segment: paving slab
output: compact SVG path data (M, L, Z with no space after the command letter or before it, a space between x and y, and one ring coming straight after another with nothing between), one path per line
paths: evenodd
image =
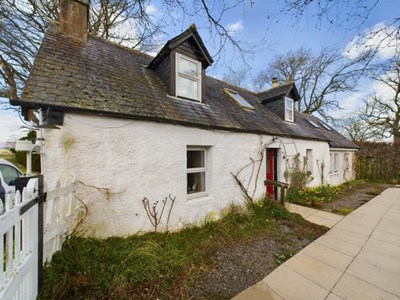
M392 294L387 292L380 288L355 277L345 273L339 281L332 291L332 293L336 295L342 299L357 300L376 300L380 299L385 300L399 300L400 298Z
M284 299L289 300L307 299L310 300L320 300L325 298L329 294L329 290L324 289L319 285L288 268L283 265L281 265L262 281L265 283L271 288L280 296Z
M358 256L351 264L346 272L348 274L360 279L373 285L379 287L387 292L400 297L400 275L389 271L381 267L373 265L373 264L366 260L358 259Z
M292 270L322 287L327 290L331 290L343 273L341 271L326 264L303 253L299 253L286 262L284 266Z
M302 250L271 273L260 282L238 295L236 299L297 299L336 300L345 299L358 300L379 299L400 300L400 188L390 188L361 207L344 217L292 204L285 204L289 211L301 214L306 220L315 222L320 225L324 225L332 229Z
M356 258L358 260L363 260L364 262L372 264L378 267L394 273L398 275L400 275L400 258L395 258L390 256L384 255L376 251L365 248L363 248L360 252ZM399 284L400 286L400 281Z
M323 245L316 243L312 243L304 248L301 252L328 265L341 271L345 271L351 261L352 261L353 257L334 250Z
M283 298L278 295L275 291L268 286L268 285L261 281L247 289L242 292L233 298L235 300L262 300L266 299L273 300L283 300Z
M289 203L285 203L285 206L290 212L299 214L305 219L310 222L330 228L331 228L336 224L342 219L343 219L343 216L338 215L331 213L326 212L315 209L294 204Z

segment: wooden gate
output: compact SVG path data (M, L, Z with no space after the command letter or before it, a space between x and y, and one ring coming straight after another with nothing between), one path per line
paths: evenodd
M0 216L0 299L36 299L41 278L41 264L39 264L41 250L39 238L41 229L40 222L40 211L39 207L41 198L42 182L42 176L31 177L27 180L26 187L14 194L6 195L4 210Z

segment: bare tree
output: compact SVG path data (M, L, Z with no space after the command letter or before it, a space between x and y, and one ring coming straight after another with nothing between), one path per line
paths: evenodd
M229 11L236 8L239 4L247 2L246 0L225 1L165 0L161 2L161 15L156 16L152 11L153 0L92 0L90 4L89 29L93 34L126 46L143 51L155 50L161 44L159 34L163 33L162 29L164 25L163 20L166 15L170 16L170 21L182 22L182 18L188 18L191 22L202 20L205 28L209 30L215 41L219 41L219 46L216 55L220 55L227 45L233 46L243 57L251 47L244 46L222 23L223 16ZM1 96L11 99L17 99L27 77L49 21L58 19L59 11L59 0L1 0L0 5L0 88Z
M386 96L379 96L375 94L369 97L364 103L364 107L360 115L363 120L382 138L393 138L394 142L400 142L400 54L397 54L392 60L389 69L384 74L374 78L376 81L381 83L389 89L390 94Z
M359 79L368 68L371 56L371 51L365 52L354 59L349 59L343 56L341 52L337 49L332 49L324 48L318 53L314 53L309 49L303 47L295 51L290 51L283 55L277 55L273 61L268 65L266 70L261 72L255 80L258 89L262 90L270 83L273 77L277 77L283 83L295 82L301 98L298 109L303 112L309 114L316 112L326 119L330 119L327 113L328 110L334 108L340 108L340 104L337 100L337 94L343 92L354 91Z
M340 120L336 120L335 125L336 123L336 128L353 141L356 142L362 142L378 140L381 136L376 132L375 128L371 127L366 121L361 118L360 114L356 114L354 115Z
M239 87L245 88L247 83L246 81L249 76L250 71L249 67L244 67L244 66L236 70L229 68L229 72L224 74L223 77L223 81L224 81L233 85Z

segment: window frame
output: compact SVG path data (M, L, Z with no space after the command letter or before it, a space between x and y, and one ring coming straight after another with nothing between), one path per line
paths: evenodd
M334 173L338 173L339 171L339 153L334 153Z
M313 149L306 149L306 155L307 163L306 168L307 166L307 171L311 173L312 176L313 172Z
M188 168L187 165L187 160L186 163L186 182L188 178L188 174L200 173L204 173L204 191L193 193L188 193L188 189L187 182L186 185L186 189L187 197L188 199L201 197L206 196L208 196L208 156L208 151L207 147L195 146L187 146L186 151L186 158L189 151L202 151L203 153L204 166L202 167L192 168Z
M179 98L187 99L202 102L202 66L201 62L195 59L189 57L178 52L176 52L176 56L175 77L175 96ZM180 78L183 78L196 82L197 86L197 94L195 98L180 94L179 91ZM181 59L186 60L195 64L197 64L197 77L192 76L184 73L180 73L179 70L180 63Z
M284 109L285 107L284 113L284 117L285 121L292 122L294 122L294 100L288 97L284 97ZM291 102L290 107L288 107L287 102L289 100ZM289 112L291 117L289 119L287 116L287 112Z
M330 153L330 169L329 174L338 174L339 172L339 153Z
M251 111L255 111L255 109L253 105L252 105L237 92L237 91L226 88L223 88L224 92L232 99L234 100L237 105L241 108L245 110ZM242 101L238 100L235 96L237 96L239 99L240 97Z

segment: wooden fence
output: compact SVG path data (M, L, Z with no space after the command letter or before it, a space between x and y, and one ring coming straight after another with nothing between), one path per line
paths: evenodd
M400 182L400 144L384 143L378 143L366 142L364 143L359 143L360 149L357 156L356 165L356 173L358 179L379 180L391 180Z
M28 300L36 299L41 283L41 270L44 263L50 261L53 254L61 248L63 242L74 226L76 216L75 211L79 208L74 199L75 188L72 180L67 180L62 183L58 183L55 189L44 194L40 191L38 178L30 178L22 192L18 191L14 194L7 195L4 208L0 212L0 299Z

